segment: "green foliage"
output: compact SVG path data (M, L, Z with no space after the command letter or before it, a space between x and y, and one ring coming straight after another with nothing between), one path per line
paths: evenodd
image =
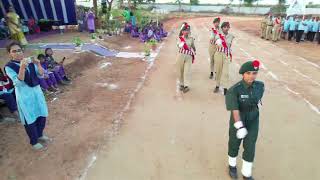
M152 39L148 41L148 43L150 46L154 46L157 45L157 41L154 39Z
M193 5L199 5L199 0L190 0L190 4Z
M248 6L252 6L254 2L259 1L257 0L244 0L245 5Z
M94 39L92 40L96 39L97 35L96 37L96 33L92 33L91 35L91 39Z
M149 43L145 43L144 46L144 50L145 56L150 56L150 51L151 53L149 45L147 44Z
M83 41L79 38L81 37L74 37L72 41L77 47L82 45L83 43Z
M287 7L285 5L281 4L278 5L273 7L272 6L271 11L274 15L275 14L281 15L282 14L286 14L286 9Z

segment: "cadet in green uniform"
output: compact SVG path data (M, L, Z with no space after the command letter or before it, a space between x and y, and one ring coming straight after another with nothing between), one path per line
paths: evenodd
M237 178L236 157L237 159L240 144L243 140L243 147L244 149L242 158L243 160L242 169L241 171L244 179L253 180L252 173L252 167L254 159L255 153L255 146L258 135L259 125L259 109L258 105L261 104L261 100L263 96L264 92L264 83L256 80L257 74L259 70L259 61L255 60L256 61L249 61L243 64L240 69L239 73L243 75L243 80L237 83L228 90L226 97L226 107L228 111L231 111L229 130L228 155L229 157L228 161L229 163L229 175L233 178Z

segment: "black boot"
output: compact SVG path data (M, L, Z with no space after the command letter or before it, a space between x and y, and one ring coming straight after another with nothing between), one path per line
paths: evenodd
M216 93L220 92L219 91L219 87L217 85L213 92Z
M179 90L182 91L184 90L184 86L182 85L180 85Z
M243 176L243 180L253 180L255 179L251 176L252 177L247 177Z
M189 90L188 86L185 86L183 92L183 93L187 93L190 89Z
M228 94L227 93L227 88L224 88L224 95Z
M213 72L211 72L209 78L209 79L213 79Z
M236 167L229 166L229 176L233 179L237 179L238 178L237 169Z

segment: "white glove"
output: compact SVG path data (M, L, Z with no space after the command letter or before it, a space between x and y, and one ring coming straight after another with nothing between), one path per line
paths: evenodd
M234 127L237 129L237 133L236 135L238 139L242 139L245 138L245 137L248 133L247 129L245 128L242 121L237 121L239 122L234 123Z
M236 135L238 139L242 139L245 138L248 133L248 132L246 128L242 128L237 130L237 134Z
M184 46L184 42L180 42L179 44L178 42L178 47L181 48Z

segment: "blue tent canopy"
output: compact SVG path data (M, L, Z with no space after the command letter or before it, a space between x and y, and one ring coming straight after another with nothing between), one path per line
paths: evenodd
M61 24L77 24L76 13L75 0L0 0L0 18L3 18L6 13L9 6L12 5L19 16L23 19L27 20L32 17L36 20L42 19L60 21Z

